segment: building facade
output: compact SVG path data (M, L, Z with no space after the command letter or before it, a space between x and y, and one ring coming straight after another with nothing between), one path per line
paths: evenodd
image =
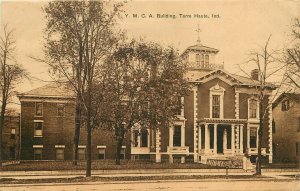
M193 87L189 95L181 99L183 106L173 123L168 128L158 129L145 129L136 124L126 136L122 152L125 159L152 159L158 162L164 160L185 162L188 157L195 162L205 163L210 159L225 159L229 157L238 157L249 156L256 157L257 149L259 120L258 95L256 88L259 84L257 70L252 71L252 78L231 74L223 69L223 65L215 64L215 58L219 50L205 46L198 44L187 48L182 55L183 60L188 66L187 78ZM19 96L21 104L22 159L31 160L39 160L72 159L72 143L74 131L75 114L74 101L71 93L67 93L67 88L51 84L20 95ZM112 133L96 129L93 133L93 159L114 158L115 145ZM263 155L272 163L272 109L268 109L268 114L264 119ZM85 131L83 130L80 137L80 158L84 159L85 145ZM267 86L266 94L270 96L275 88L272 84ZM265 109L272 103L267 95L263 104Z
M299 161L300 157L300 94L288 93L283 93L277 98L273 104L273 137L274 159L277 162L294 162Z

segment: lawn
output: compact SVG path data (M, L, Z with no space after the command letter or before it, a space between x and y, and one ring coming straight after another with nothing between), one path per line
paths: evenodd
M138 169L212 169L221 168L198 163L183 163L185 164L175 163L171 164L166 161L161 163L157 163L149 161L142 161L144 160L139 161L125 160L121 161L121 165L116 165L114 160L98 160L92 162L92 170L115 170ZM42 171L63 170L85 170L86 162L80 162L76 166L72 164L72 161L21 161L21 163L12 165L4 166L0 166L0 171Z

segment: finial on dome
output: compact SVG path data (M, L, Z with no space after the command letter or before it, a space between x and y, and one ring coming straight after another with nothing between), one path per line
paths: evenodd
M202 32L200 28L199 23L198 26L197 30L195 30L198 34L197 44L201 45L200 34L200 32Z

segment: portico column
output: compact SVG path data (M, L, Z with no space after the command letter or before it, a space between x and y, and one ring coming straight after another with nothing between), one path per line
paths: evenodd
M240 153L243 153L243 125L244 127L243 123L241 126L240 124Z
M198 133L199 131L198 136L198 153L200 156L200 154L202 147L202 139L201 141L202 134L201 125L199 125L198 128Z
M210 148L209 149L209 145L210 140L209 131L208 125L206 122L205 124L205 151L207 154Z
M214 124L214 153L217 154L217 124Z
M170 126L169 131L169 147L173 147L173 140L174 130L174 126Z
M236 153L235 152L235 143L234 145L235 140L234 137L235 139L234 128L234 124L232 124L231 127L231 146L232 154Z
M161 142L160 138L161 140L160 131L157 127L156 134L156 161L157 163L161 162L161 156L160 152L161 146L160 148L161 144L160 140Z
M185 145L185 127L183 124L181 127L181 147L184 147Z
M247 143L247 149L249 152L250 146L250 128L248 124L247 127L247 141L246 139Z
M224 154L226 149L227 151L227 128L225 128L223 134L223 152Z

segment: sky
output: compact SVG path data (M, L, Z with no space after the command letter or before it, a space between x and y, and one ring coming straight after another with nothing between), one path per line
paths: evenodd
M165 46L171 45L178 49L181 53L189 46L196 44L198 34L196 30L199 24L201 30L200 37L202 44L220 50L217 56L217 63L224 63L226 70L232 73L242 74L238 66L245 63L248 60L250 51L257 49L265 43L270 34L271 36L270 47L274 49L279 49L290 46L292 42L290 37L292 20L296 17L300 15L300 2L295 0L283 0L279 1L271 0L251 0L203 1L128 1L124 8L123 19L119 21L119 26L122 30L126 30L129 38L143 38L149 41L158 42ZM15 35L17 51L16 50L17 61L25 67L34 78L30 81L25 81L18 89L19 92L27 91L40 86L51 80L48 75L48 70L47 66L32 59L29 57L42 57L43 40L44 30L46 22L42 8L47 5L47 1L1 1L0 7L0 24L2 29L3 24L7 24L15 30ZM253 69L253 65L244 67L249 71ZM167 15L172 18L160 18ZM194 17L197 13L200 17ZM280 79L276 77L275 81ZM136 13L137 17L133 17Z

